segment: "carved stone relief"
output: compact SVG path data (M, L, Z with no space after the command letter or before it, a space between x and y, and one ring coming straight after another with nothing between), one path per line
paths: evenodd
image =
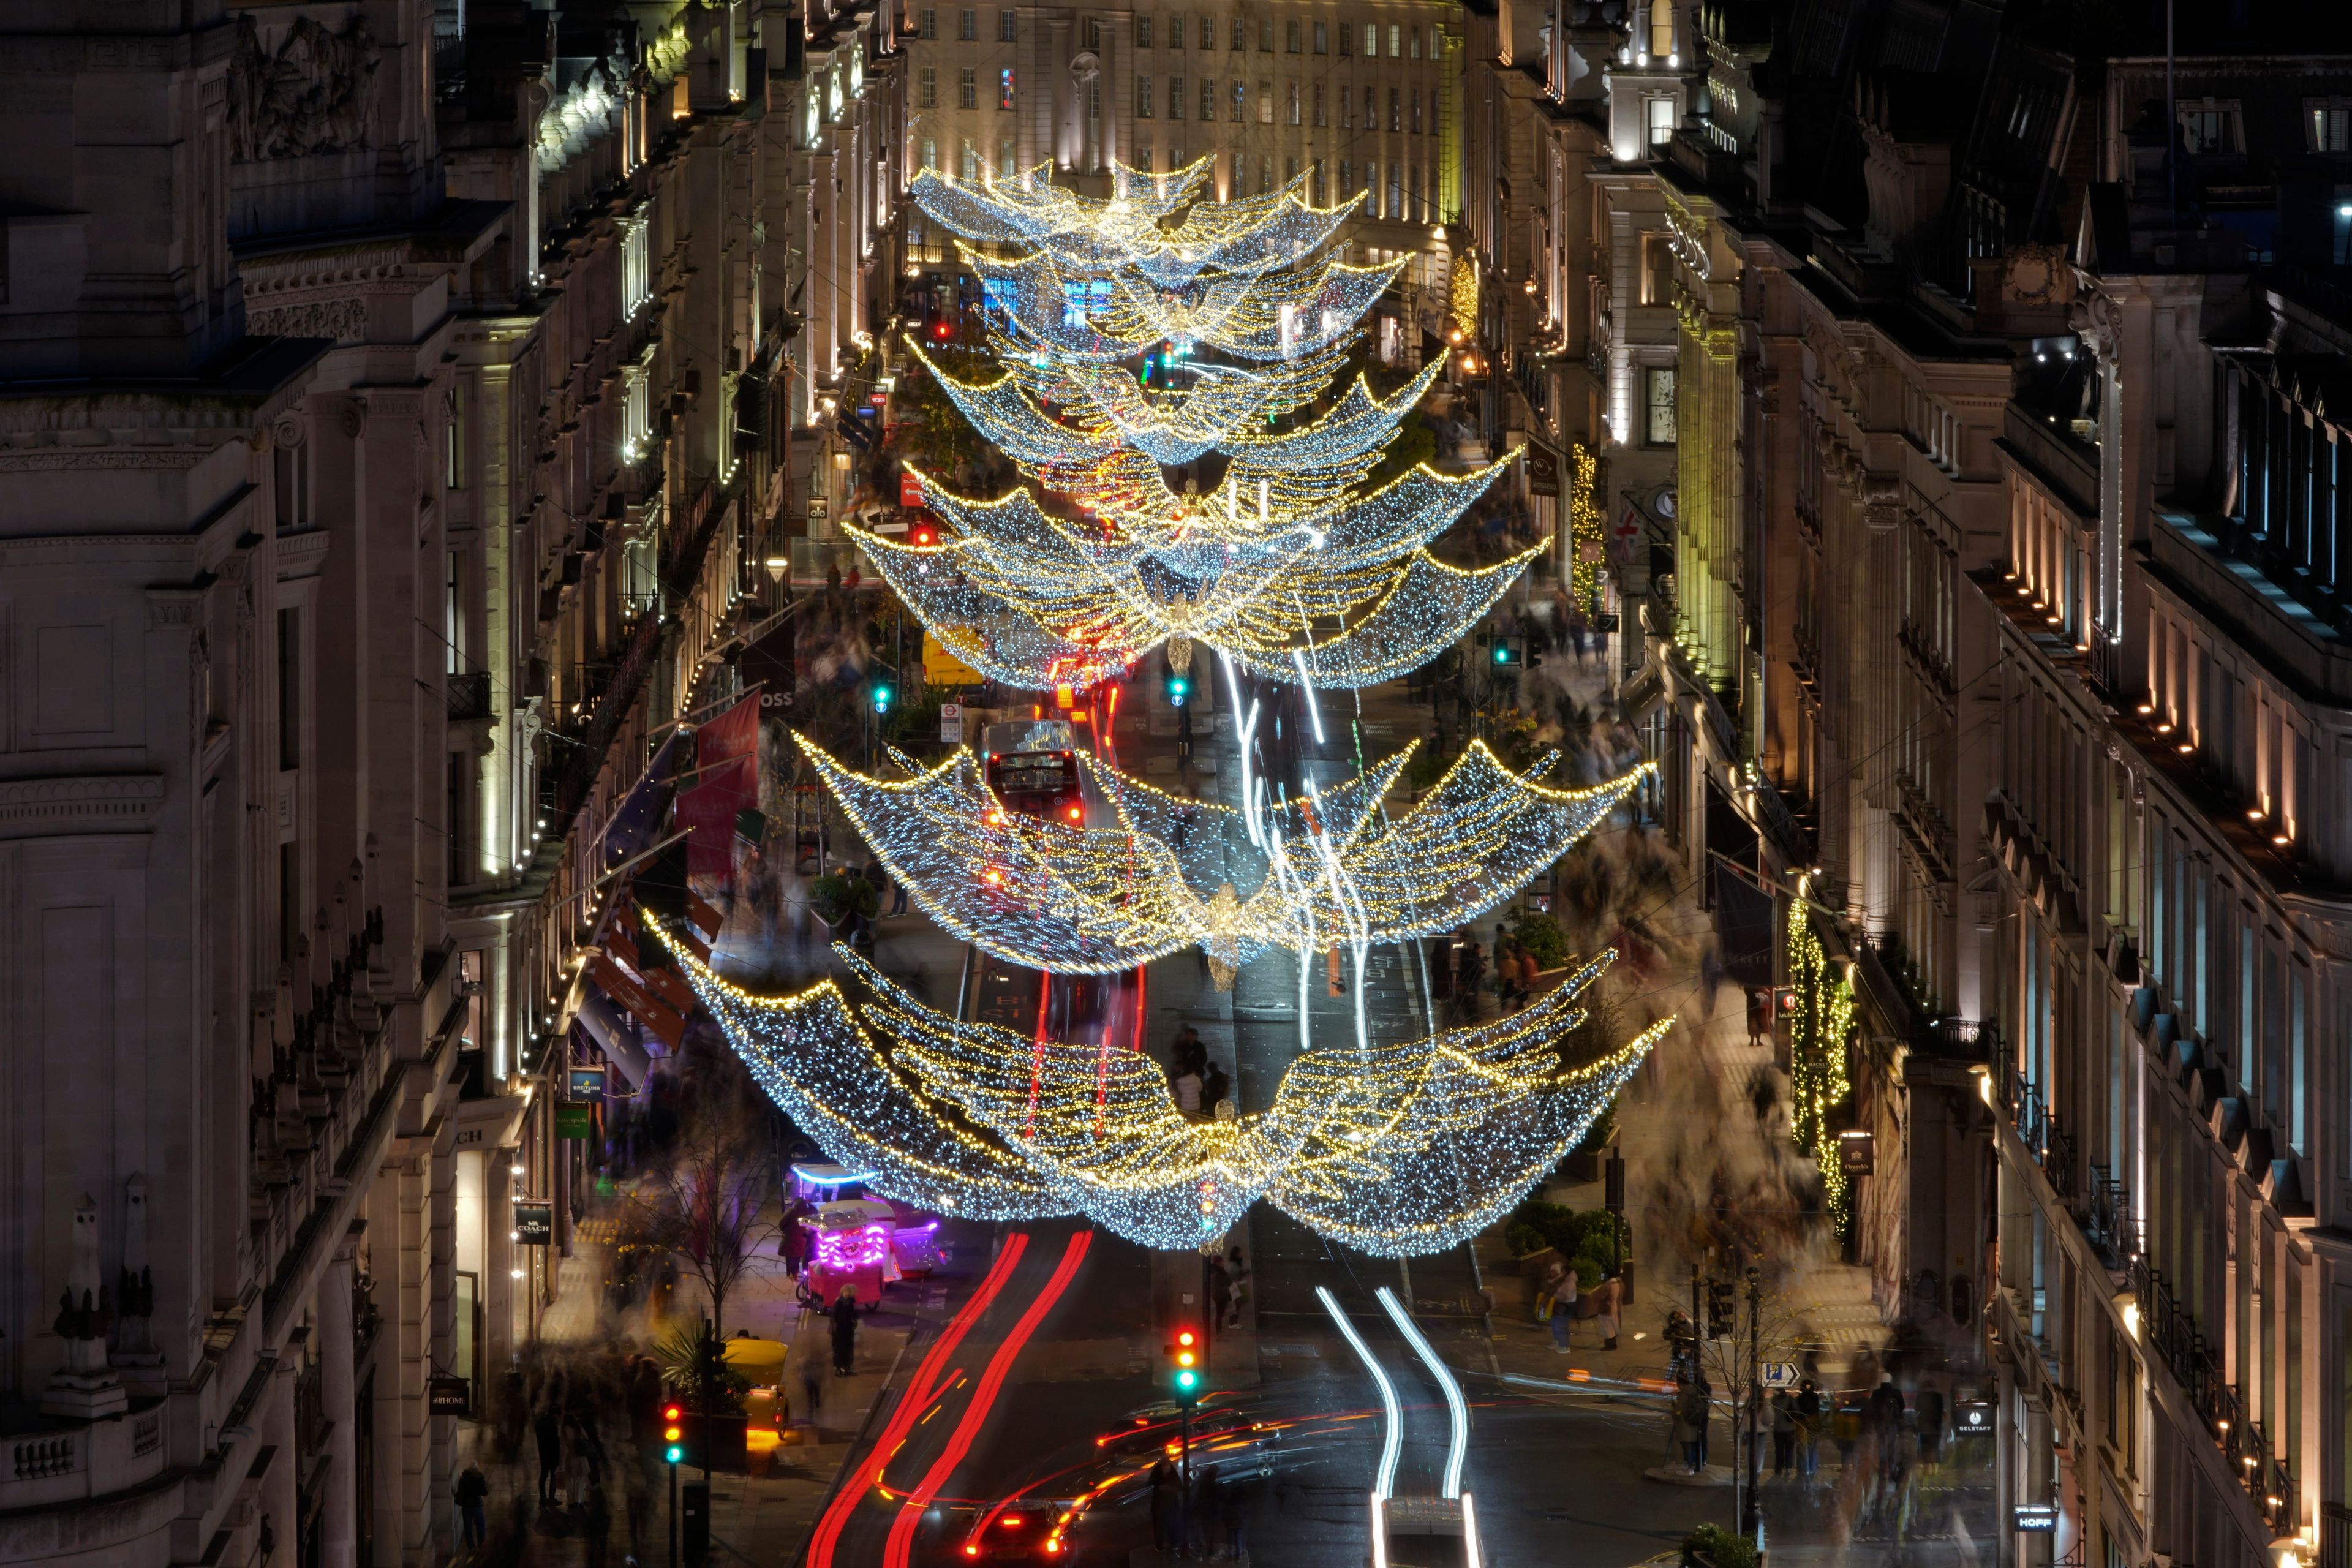
M228 121L233 158L241 163L365 148L381 49L362 19L355 17L338 34L310 17L298 17L274 51L264 47L257 23L249 14L240 18L238 37L228 71Z
M247 310L247 331L256 334L346 340L362 335L367 311L362 300L347 297L275 305Z

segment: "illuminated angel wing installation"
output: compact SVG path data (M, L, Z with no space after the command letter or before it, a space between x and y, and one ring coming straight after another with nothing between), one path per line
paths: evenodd
M1163 1069L1140 1052L1031 1039L987 1024L961 1022L925 1005L845 947L835 950L866 1002L859 1005L833 980L790 997L757 997L729 984L676 942L670 955L763 1087L831 1158L871 1173L866 1184L885 1195L961 1215L1006 1219L1077 1214L1148 1247L1192 1249L1223 1235L1253 1202L1268 1197L1318 1232L1379 1256L1421 1255L1455 1245L1515 1204L1580 1139L1671 1024L1660 1024L1596 1060L1563 1070L1560 1049L1585 1015L1575 1002L1607 963L1587 963L1518 1014L1389 1047L1318 1049L1291 1064L1266 1110L1229 1119L1189 1119L1176 1110Z

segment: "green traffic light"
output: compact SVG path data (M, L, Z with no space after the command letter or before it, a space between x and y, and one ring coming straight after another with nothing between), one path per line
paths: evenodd
M1198 1381L1198 1374L1190 1368L1177 1372L1175 1382L1179 1390L1188 1392L1195 1386Z
M1495 649L1494 655L1495 662L1498 664L1507 664L1509 660L1509 651L1507 647L1498 644Z
M666 1451L667 1461L673 1465L678 1464L683 1460L684 1455L682 1446L671 1445Z

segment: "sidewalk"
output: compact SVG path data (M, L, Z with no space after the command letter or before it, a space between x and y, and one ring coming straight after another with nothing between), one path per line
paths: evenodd
M627 1553L648 1564L667 1560L670 1477L652 1431L632 1433L635 1394L622 1358L648 1347L677 1317L700 1310L692 1280L683 1283L667 1318L641 1306L615 1318L605 1302L604 1248L584 1237L558 1268L558 1296L541 1317L539 1342L523 1355L530 1397L559 1402L589 1423L604 1460L571 1462L572 1434L565 1433L565 1463L549 1481L557 1501L543 1504L536 1443L527 1423L512 1455L503 1454L493 1423L460 1423L456 1465L478 1462L490 1486L488 1548L457 1562L570 1568L620 1563ZM814 1423L804 1409L794 1354L782 1390L755 1390L750 1401L751 1426L779 1435L772 1443L755 1438L746 1474L714 1473L709 1479L714 1563L788 1563L823 1509L860 1431L919 1323L946 1315L953 1280L908 1282L860 1331L854 1373L834 1374L825 1340L801 1349L826 1368ZM779 1261L762 1258L728 1301L726 1330L794 1344L803 1334L828 1335L828 1326L802 1310ZM606 1515L600 1533L590 1508L569 1507L574 1490L604 1499ZM698 1469L683 1467L679 1484L705 1479ZM787 1418L776 1418L780 1393Z

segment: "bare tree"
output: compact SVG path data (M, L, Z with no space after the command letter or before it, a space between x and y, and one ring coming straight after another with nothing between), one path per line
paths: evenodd
M752 1259L778 1231L769 1205L777 1193L777 1167L769 1138L732 1104L705 1102L689 1117L665 1165L654 1172L631 1202L642 1217L650 1239L701 1283L708 1300L714 1335L722 1331L724 1307L748 1271Z

